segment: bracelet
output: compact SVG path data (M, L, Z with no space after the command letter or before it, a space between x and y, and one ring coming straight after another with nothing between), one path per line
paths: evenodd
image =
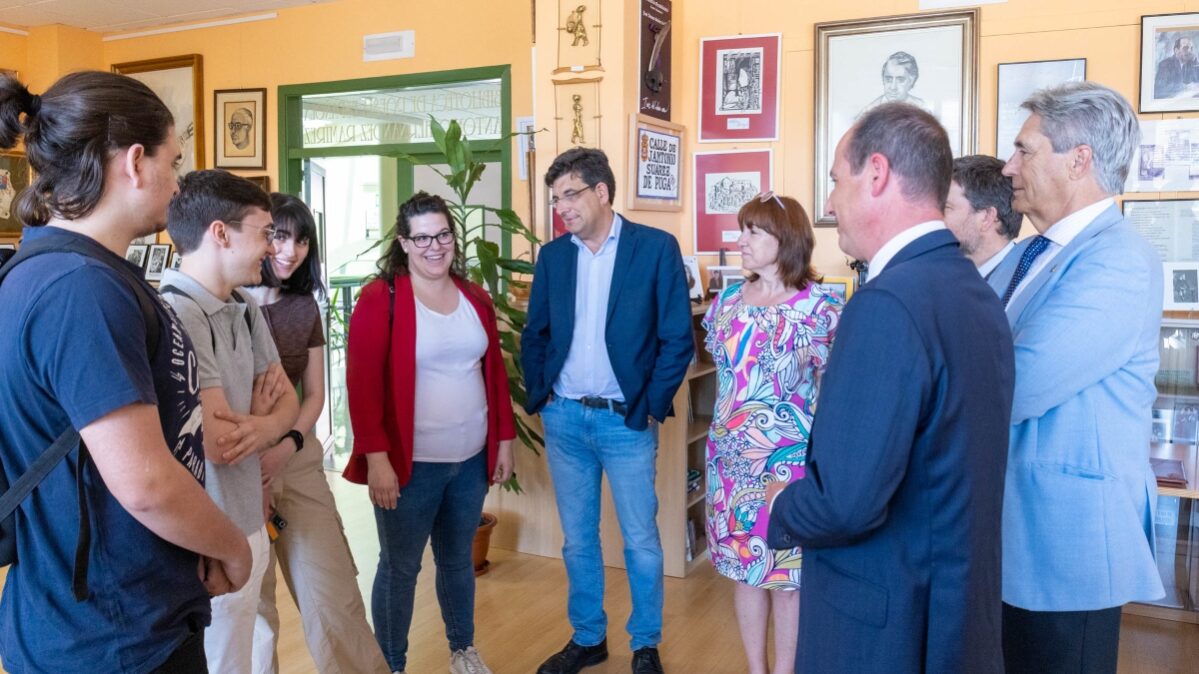
M304 446L304 436L297 430L293 429L285 433L282 439L291 438L296 446L296 453L300 452Z

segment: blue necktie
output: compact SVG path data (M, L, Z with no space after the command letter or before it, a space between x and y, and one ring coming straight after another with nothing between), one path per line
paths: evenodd
M1013 294L1032 266L1035 260L1051 243L1049 239L1038 234L1022 254L1013 276L1003 296L1002 301L1005 309Z

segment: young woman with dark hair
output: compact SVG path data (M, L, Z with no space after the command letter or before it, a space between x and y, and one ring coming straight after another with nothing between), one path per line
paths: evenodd
M61 78L39 97L11 76L0 76L0 148L12 148L21 138L36 179L17 199L17 215L26 225L20 254L7 264L0 296L0 465L13 482L67 429L76 429L81 439L14 512L17 561L9 568L0 607L0 656L7 671L207 672L203 633L210 618L209 597L241 589L250 573L251 555L244 535L206 494L201 408L192 347L178 320L123 255L133 239L165 228L168 203L177 191L176 167L181 155L171 113L147 86L130 78L105 72L76 72Z
M272 510L287 523L270 549L272 556L262 586L255 629L254 674L278 672L279 615L276 606L276 558L300 614L309 651L319 672L349 672L372 674L389 672L366 618L354 564L332 494L322 469L323 447L313 431L325 400L324 332L317 297L325 298L315 221L306 205L294 196L274 192L270 198L274 232L271 255L263 264L263 285L248 289L258 302L270 328L288 378L301 392L300 414L291 432L281 440L291 451L263 453L264 486Z
M490 674L474 647L474 573L470 554L488 485L505 481L513 474L512 439L516 436L508 383L497 331L495 310L485 290L463 278L462 255L451 214L442 198L419 192L401 206L394 238L379 264L380 275L364 287L350 321L346 384L355 446L344 476L350 481L367 484L375 512L381 552L371 603L377 638L392 671L404 671L415 589L424 549L432 537L439 601L451 650L450 671L454 674Z

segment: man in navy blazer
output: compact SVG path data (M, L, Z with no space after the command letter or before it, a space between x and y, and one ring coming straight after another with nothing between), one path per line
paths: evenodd
M838 144L831 173L834 184L828 211L838 219L839 246L848 256L869 261L869 278L846 306L821 387L804 478L781 490L767 487L772 506L767 540L772 548L804 547L797 672L1001 672L999 525L1014 370L1010 332L1000 303L941 221L951 178L952 156L946 131L931 114L907 104L886 104L864 114Z
M627 221L612 210L616 181L603 151L576 147L554 160L545 178L554 205L571 234L547 243L538 255L521 349L529 415L540 412L544 423L547 456L564 536L563 556L569 581L568 615L574 631L571 642L541 665L538 674L570 674L607 659L603 564L599 531L601 474L607 473L622 535L633 609L627 625L635 674L662 672L657 646L661 640L663 593L663 559L656 521L655 468L658 424L672 413L672 401L694 354L689 293L678 243L669 233Z
M1022 105L1031 112L1016 140L1016 150L1003 171L1013 179L1015 208L1026 215L1040 234L1023 241L996 270L989 282L1003 299L1015 341L1017 373L1003 515L1003 619L1005 660L1009 672L1116 672L1121 606L1128 601L1156 599L1165 594L1154 559L1154 514L1156 487L1148 457L1163 294L1161 258L1121 215L1112 197L1121 193L1140 134L1136 115L1122 95L1094 83L1076 83L1037 92Z

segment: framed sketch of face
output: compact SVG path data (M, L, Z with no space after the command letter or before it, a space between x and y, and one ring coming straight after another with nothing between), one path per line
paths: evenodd
M977 79L978 9L925 13L885 18L831 22L816 24L816 117L815 224L832 227L837 221L826 213L828 195L831 190L829 175L837 144L864 112L884 103L897 102L908 103L930 112L946 128L954 157L975 153L977 138Z
M1199 111L1199 52L1196 47L1199 42L1199 13L1141 16L1141 43L1139 109L1140 113Z
M181 265L182 257L180 253L177 251L172 253L168 269L175 270L179 270Z
M196 54L113 64L112 72L127 75L144 83L165 103L175 119L175 132L182 148L183 158L179 170L180 176L205 166L205 153L204 138L202 56Z
M216 141L215 166L219 168L248 169L266 169L266 88L256 89L218 90L214 91L214 137Z

